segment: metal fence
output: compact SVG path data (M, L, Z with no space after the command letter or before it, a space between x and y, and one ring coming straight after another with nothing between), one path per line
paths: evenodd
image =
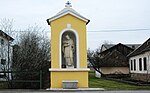
M39 83L40 89L42 89L42 70L38 71L29 71L31 72L27 71L0 71L1 81L9 83L8 84L10 89L11 87L12 89L12 85L10 84L15 83ZM14 79L13 76L15 74L19 74L17 73L22 74L26 74L24 73L29 74L34 74L32 73L37 74L39 75L39 79L34 80L30 79L32 80L24 80Z

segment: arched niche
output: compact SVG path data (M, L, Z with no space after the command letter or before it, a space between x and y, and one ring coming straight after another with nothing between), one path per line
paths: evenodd
M60 63L60 68L65 69L66 68L67 69L66 65L66 61L64 57L63 47L63 43L66 39L66 35L68 35L70 38L70 40L71 38L74 43L74 47L73 58L73 63L74 67L72 68L79 68L79 40L77 32L75 30L66 28L66 29L63 30L60 34L60 53L59 51L60 60L59 65Z
M62 64L61 68L76 68L77 66L77 60L76 49L77 51L76 46L76 37L74 33L70 31L66 31L62 34L61 43L61 50L62 48L61 56ZM67 65L70 63L70 66Z

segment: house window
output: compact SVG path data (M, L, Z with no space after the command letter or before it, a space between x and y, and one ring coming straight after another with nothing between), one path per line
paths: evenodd
M6 59L1 59L1 63L2 65L6 65Z
M4 41L5 40L1 39L1 45L4 45Z
M132 44L132 48L135 49L135 46L133 45Z
M143 62L144 68L144 70L147 70L147 60L145 56L143 59L144 64Z
M130 64L130 69L133 70L133 61L131 59Z
M139 58L139 70L142 71L142 58Z
M134 58L134 72L136 69L136 60Z

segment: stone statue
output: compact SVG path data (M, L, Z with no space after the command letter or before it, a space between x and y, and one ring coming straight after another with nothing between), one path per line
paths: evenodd
M65 60L66 68L74 68L73 56L74 50L74 44L73 40L68 36L70 35L66 35L65 38L67 39L63 41L63 45L62 49L63 47L62 52L63 50Z

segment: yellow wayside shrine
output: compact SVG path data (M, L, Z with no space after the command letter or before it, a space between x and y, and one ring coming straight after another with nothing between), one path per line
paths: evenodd
M62 10L54 16L48 19L47 20L49 26L50 24L51 28L51 68L49 69L50 73L50 88L63 88L63 82L74 81L78 82L77 83L77 87L80 88L88 88L88 73L89 69L87 67L87 57L86 30L86 26L89 22L89 20L82 16L74 10L71 7L70 3L67 3L64 9Z

